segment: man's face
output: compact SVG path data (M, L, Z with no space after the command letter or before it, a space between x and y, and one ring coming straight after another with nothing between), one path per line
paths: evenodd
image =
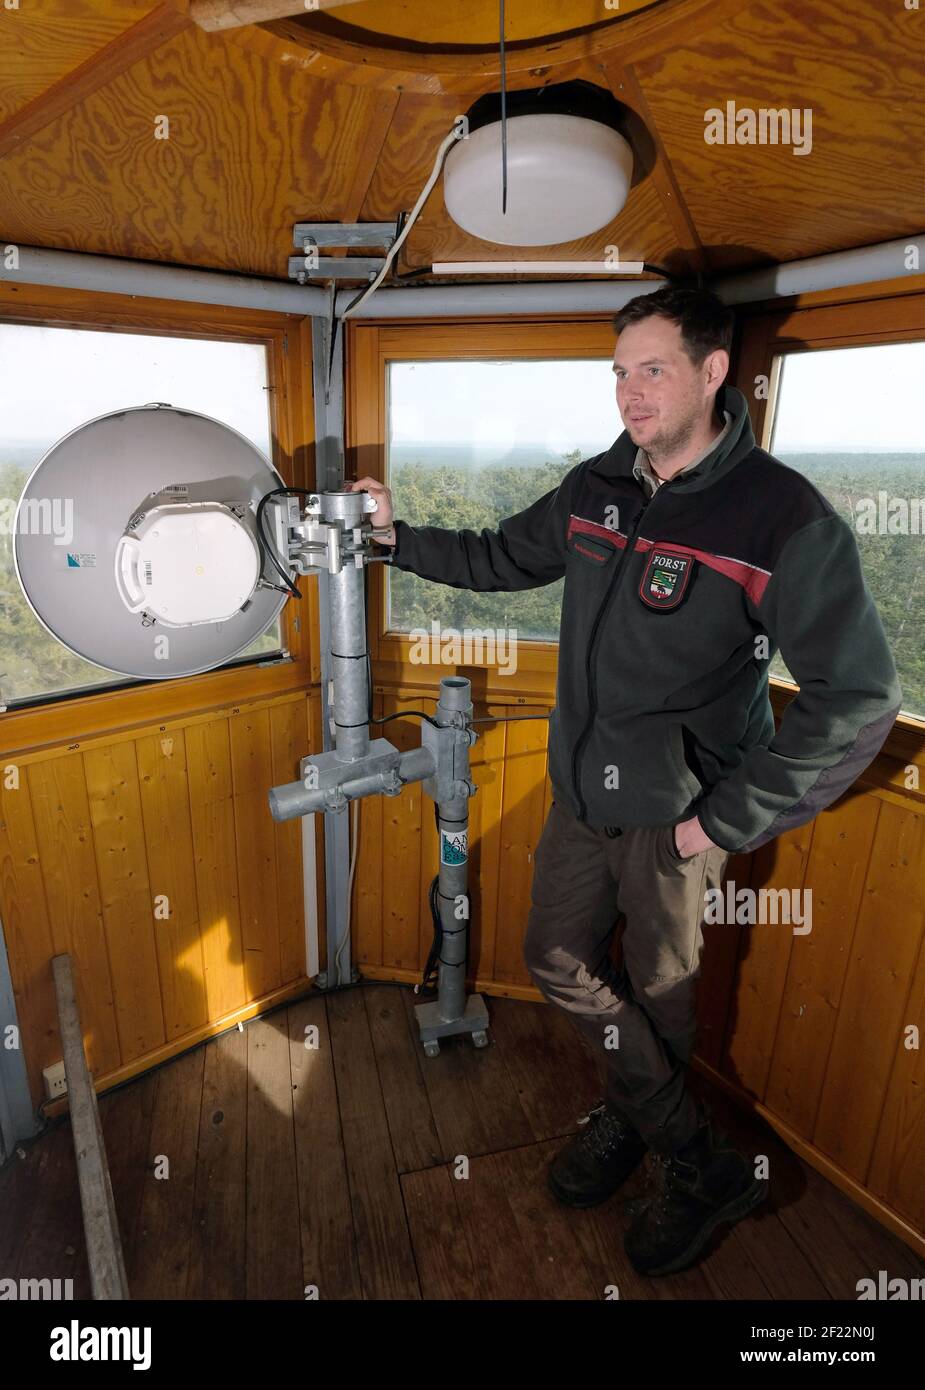
M728 355L721 350L709 354L700 368L694 365L684 350L679 325L661 316L655 315L624 328L619 335L614 356L617 404L625 427L633 442L655 458L669 456L685 445L710 411L712 401L728 367Z

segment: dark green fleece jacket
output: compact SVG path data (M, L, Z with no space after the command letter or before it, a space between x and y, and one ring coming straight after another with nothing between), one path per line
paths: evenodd
M650 499L632 470L637 450L625 430L608 451L575 465L556 488L494 529L456 531L395 521L393 566L453 587L492 592L541 587L564 576L555 709L550 716L549 769L555 799L593 827L674 824L696 813L709 838L727 850L747 852L814 817L840 795L875 758L899 711L902 691L880 618L862 573L854 531L811 482L756 446L745 397L727 385L716 404L733 416L728 432L695 468L663 484ZM779 648L799 687L776 732L769 696L769 660Z

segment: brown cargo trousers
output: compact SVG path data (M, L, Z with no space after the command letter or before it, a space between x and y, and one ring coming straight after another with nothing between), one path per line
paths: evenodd
M641 1134L651 1149L666 1153L691 1138L699 1123L698 1107L686 1086L686 1072L696 1036L696 986L703 943L702 927L707 889L720 887L730 853L717 847L681 859L676 850L673 826L593 829L554 800L537 846L524 956L530 975L547 1000L566 1010L589 1041L603 1068L606 1101ZM618 969L609 953L620 917L625 922L622 938L623 966Z

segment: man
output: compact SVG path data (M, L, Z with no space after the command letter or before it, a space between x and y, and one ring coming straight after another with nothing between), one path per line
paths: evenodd
M566 1009L594 1046L606 1074L606 1095L550 1166L549 1182L559 1201L589 1206L613 1195L650 1148L655 1156L655 1194L637 1206L624 1241L633 1267L651 1276L684 1268L696 1258L719 1223L738 1220L766 1196L767 1187L686 1087L685 1073L694 1044L705 891L720 886L730 854L748 852L816 816L851 784L881 748L900 706L901 690L881 623L863 577L852 529L809 481L756 446L744 395L725 384L734 322L732 312L708 291L669 287L632 299L614 319L616 399L625 429L609 450L570 469L558 487L492 531L452 531L393 522L393 565L437 582L484 591L528 589L564 577L555 708L550 717L549 764L554 800L537 847L524 959L544 997ZM775 734L767 667L778 647L800 687ZM356 481L378 500L374 524L392 522L391 495L372 478ZM619 972L608 954L619 914L625 919Z

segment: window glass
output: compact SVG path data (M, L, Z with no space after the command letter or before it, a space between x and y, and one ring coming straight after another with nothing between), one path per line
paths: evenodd
M525 509L557 485L575 463L608 449L623 429L616 406L612 358L607 359L438 361L391 362L388 366L387 483L393 494L395 516L413 525L482 531ZM432 622L459 630L464 627L516 629L518 639L557 642L563 581L520 592L480 593L427 582L408 572L389 570L388 629L395 632L430 631Z
M17 500L33 468L53 444L80 424L118 409L159 401L210 416L241 432L271 459L266 350L263 345L90 330L0 323L0 503L4 523L0 528L0 704L7 705L79 690L131 683L128 679L83 660L64 648L35 617L18 582L12 556L12 522ZM265 655L282 650L279 619L249 648L247 656Z
M921 395L925 378L925 343L905 343L786 354L781 359L770 451L783 462L807 475L851 526L858 542L865 577L881 616L903 687L903 709L925 718L925 433ZM771 666L772 673L793 680L779 653ZM824 557L820 557L820 582L825 582Z

